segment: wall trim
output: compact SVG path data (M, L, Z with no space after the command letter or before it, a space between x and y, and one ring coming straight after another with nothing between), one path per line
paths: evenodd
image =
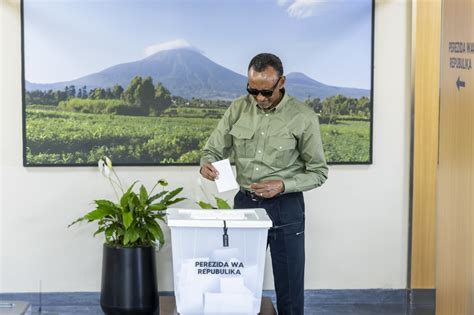
M435 305L435 289L417 289L413 290L405 289L352 289L350 290L305 290L305 305L318 305L322 304L326 305L337 304L413 304ZM51 292L41 294L42 306L76 306L99 305L100 292ZM34 306L39 306L40 293L29 293L0 293L0 300L20 300L29 302ZM271 290L264 290L263 295L269 297L275 302L275 291ZM170 296L174 295L174 291L163 291L158 293L161 296Z

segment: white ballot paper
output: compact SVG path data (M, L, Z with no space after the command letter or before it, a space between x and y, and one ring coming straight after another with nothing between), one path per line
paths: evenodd
M226 159L211 163L216 168L219 173L218 177L215 181L217 188L218 192L223 192L238 188L239 186L233 174L229 159Z

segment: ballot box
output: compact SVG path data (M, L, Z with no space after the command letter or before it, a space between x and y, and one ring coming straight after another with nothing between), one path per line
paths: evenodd
M168 222L171 232L174 286L177 307L177 311L181 314L259 314L261 301L268 229L273 225L264 209L208 210L184 209L168 209Z

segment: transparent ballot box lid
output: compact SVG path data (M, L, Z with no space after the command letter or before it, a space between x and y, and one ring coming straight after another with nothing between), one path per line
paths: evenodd
M213 210L183 209L171 208L167 210L168 226L173 227L223 227L223 221L225 221L228 228L270 228L272 223L265 210L261 208L249 209L219 209Z

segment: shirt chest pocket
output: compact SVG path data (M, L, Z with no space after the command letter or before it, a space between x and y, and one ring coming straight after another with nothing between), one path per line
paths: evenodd
M286 167L292 164L297 156L295 153L295 150L297 142L293 137L284 137L270 136L268 139L268 148L266 151L269 153L265 155L265 162L270 165L275 167L282 168Z
M229 133L231 136L232 134L234 152L237 157L255 157L255 149L254 136L255 130L245 126L239 125L234 125Z

